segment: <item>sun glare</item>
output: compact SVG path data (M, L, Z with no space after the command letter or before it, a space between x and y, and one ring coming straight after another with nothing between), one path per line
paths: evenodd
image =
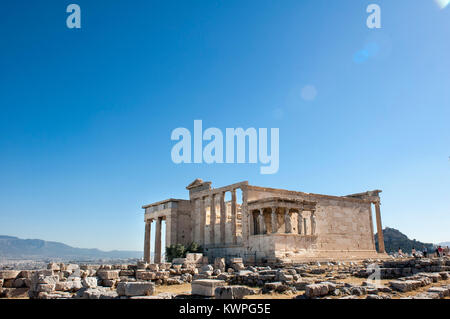
M443 9L446 7L450 4L450 0L435 0L435 1L440 8Z

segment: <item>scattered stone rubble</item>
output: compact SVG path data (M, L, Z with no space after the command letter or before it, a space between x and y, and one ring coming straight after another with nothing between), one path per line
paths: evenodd
M149 264L143 262L127 265L86 265L55 263L48 263L47 269L31 270L0 270L0 297L7 298L28 296L33 299L156 299L191 298L241 299L247 296L257 294L284 294L288 297L303 299L330 298L353 299L357 298L376 299L389 299L396 295L403 298L422 299L435 299L448 298L450 294L449 274L450 258L432 259L420 259L381 261L366 260L361 262L337 262L294 264L273 264L269 266L244 265L241 258L216 258L211 265L203 254L187 254L187 258L177 258L171 263ZM157 287L161 285L177 285L191 283L191 292L186 294L162 293L156 294ZM381 279L386 279L383 285L376 285L371 279L375 268ZM355 285L344 281L350 278L368 278L360 285ZM405 297L405 293L412 294Z
M448 258L440 258L429 259L429 258L398 260L399 259L388 261L382 262L379 270L379 274L382 279L395 279L401 277L405 277L424 272L446 272L450 271L450 263ZM363 268L354 276L360 277L364 277L366 278L372 274L376 270L374 269L368 270L367 268Z

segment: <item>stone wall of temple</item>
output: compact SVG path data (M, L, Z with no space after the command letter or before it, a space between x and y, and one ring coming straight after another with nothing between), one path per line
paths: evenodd
M288 234L281 236L277 235L271 240L258 238L262 235L254 237L249 244L249 250L255 250L259 241L263 240L260 246L264 248L268 259L274 256L289 256L293 253L300 257L310 257L327 255L352 255L371 256L377 254L373 237L373 226L371 204L370 200L314 194L251 186L248 185L248 197L249 201L261 200L265 198L281 197L290 199L316 202L315 215L315 234L303 234L307 236L296 236L298 229L293 228L294 235ZM295 213L291 224L298 225ZM274 237L270 234L263 237ZM312 228L307 224L306 229ZM285 231L282 226L281 232Z
M342 197L314 194L253 186L245 182L238 183L215 189L211 188L211 182L196 180L188 186L190 200L178 200L172 199L144 206L146 210L146 221L156 221L156 235L160 240L155 239L155 256L160 256L165 247L161 247L161 221L166 221L166 245L179 243L187 244L193 241L203 246L208 257L241 257L248 262L262 262L283 259L299 260L304 259L335 259L340 257L357 258L377 257L373 235L372 204L376 207L377 228L381 228L381 221L379 205L379 190ZM150 234L146 225L145 258L150 255L149 246ZM241 192L241 202L238 201L238 192ZM231 200L225 200L227 193Z

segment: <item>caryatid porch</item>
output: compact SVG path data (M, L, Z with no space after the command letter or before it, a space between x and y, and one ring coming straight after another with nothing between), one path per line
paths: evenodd
M316 207L316 203L311 201L287 199L280 197L272 197L248 202L248 209L250 213L250 217L251 235L289 234L295 234L305 236L311 236L316 235L316 219L315 215Z

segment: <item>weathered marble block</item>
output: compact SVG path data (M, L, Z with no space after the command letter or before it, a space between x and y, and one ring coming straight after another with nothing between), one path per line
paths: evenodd
M155 286L153 283L149 282L120 282L117 286L117 292L119 296L149 296L154 294Z
M209 279L200 279L198 280L194 280L191 284L191 293L192 295L196 295L212 297L215 295L215 289L220 286L224 286L225 285L225 281L221 280Z
M156 278L156 273L152 271L144 270L136 270L136 279L139 280L155 280Z
M119 270L106 270L102 269L97 271L97 276L101 278L102 280L106 280L119 279Z

